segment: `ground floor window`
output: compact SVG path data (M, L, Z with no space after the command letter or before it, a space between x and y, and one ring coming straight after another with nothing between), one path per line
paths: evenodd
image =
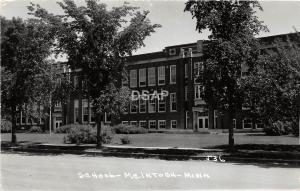
M158 123L158 127L161 128L166 128L166 121L164 120L159 120Z
M128 121L122 121L122 125L129 125Z
M252 120L249 118L244 118L243 121L243 128L252 128Z
M232 122L233 128L236 128L236 119L233 119Z
M138 122L137 124L137 121L132 121L131 120L130 125L137 126Z
M151 129L152 128L153 129L154 128L155 130L156 126L156 121L154 120L150 120L149 123L149 128Z
M171 128L177 128L177 120L171 120Z
M139 126L145 128L147 128L147 121L139 121Z

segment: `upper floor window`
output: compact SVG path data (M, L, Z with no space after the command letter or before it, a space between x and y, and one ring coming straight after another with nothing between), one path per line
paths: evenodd
M166 99L165 98L161 98L158 102L158 112L166 112Z
M170 84L175 84L176 82L176 65L171 65L170 68Z
M185 86L185 101L188 101L188 86Z
M194 68L195 76L199 76L203 71L204 70L204 66L203 62L195 62L194 64Z
M158 67L158 85L164 85L165 83L165 66L162 66Z
M171 93L170 96L170 110L172 111L176 111L177 109L177 108L176 93Z
M139 112L141 113L145 113L146 111L146 101L142 99L139 99Z
M137 113L138 109L138 101L132 101L130 107L130 112L133 113Z
M188 63L185 63L185 72L184 70L185 74L185 78L188 78L188 65L189 67Z
M82 101L82 116L83 120L81 121L85 122L88 122L89 120L89 112L88 101L89 100L85 99L83 100Z
M203 90L203 86L201 85L196 85L194 86L195 90L194 88L195 94L195 99L201 99L201 94Z
M141 87L145 87L146 85L146 69L139 69L139 86Z
M130 70L130 87L137 87L137 71L135 70Z
M149 113L153 113L156 112L156 100L154 99L150 99L148 103L148 111Z
M77 100L74 100L74 122L79 122L79 100L75 99Z
M169 55L176 55L176 49L174 47L173 49L169 49Z
M155 71L155 67L151 67L153 68L148 68L148 85L151 86L155 86L156 84L156 78Z
M74 76L74 87L77 88L79 84L78 81L78 76Z

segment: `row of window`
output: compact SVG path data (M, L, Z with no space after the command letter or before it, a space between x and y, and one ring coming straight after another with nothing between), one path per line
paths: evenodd
M158 112L166 112L166 98L161 99L157 101L155 100L157 99L152 99L148 100L148 113L155 113L157 110L158 109ZM138 99L140 100L132 101L130 103L130 113L137 113L139 110L139 113L146 113L147 109L146 107L147 103L147 101L142 99ZM176 93L170 93L170 111L173 112L177 111L177 102ZM157 107L158 104L158 108Z
M156 120L151 120L147 121L145 120L143 121L122 121L122 124L127 125L132 125L137 126L139 125L140 127L152 129L162 128L162 129L166 128L166 120L158 120L158 124ZM171 128L177 128L177 120L171 120Z
M156 78L159 86L160 85L165 85L166 83L166 75L165 66L159 66L161 67L157 67L158 73L158 74L157 78L156 77L156 67L147 68L148 72L148 86L154 86L156 85ZM142 68L144 69L134 70L130 70L130 87L137 87L139 84L139 87L144 87L147 85L146 82L147 76L146 72L146 68ZM176 65L170 65L170 84L176 84ZM137 76L139 73L139 79L138 81Z
M88 99L83 99L82 102L82 122L85 123L94 123L95 121L95 116L92 103L90 102L89 104ZM75 123L79 123L80 122L79 117L79 100L75 99L77 100L74 100L74 121ZM108 123L111 121L109 116L108 116L105 112L102 120L103 122Z

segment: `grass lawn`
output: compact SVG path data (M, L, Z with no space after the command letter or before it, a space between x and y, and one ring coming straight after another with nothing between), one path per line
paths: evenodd
M177 134L155 133L150 133L146 134L132 134L128 135L116 134L113 139L112 145L120 145L121 143L120 138L127 136L130 138L131 142L130 146L153 147L170 147L193 148L197 148L212 147L220 145L226 145L228 142L228 134ZM269 144L292 145L298 145L299 141L298 137L292 136L267 136L256 134L252 134L238 133L234 135L235 140L235 144L263 144L261 145ZM31 142L40 143L63 144L63 138L64 134L36 134L18 133L17 138L18 142L25 144ZM11 134L7 133L1 135L1 142L11 141Z

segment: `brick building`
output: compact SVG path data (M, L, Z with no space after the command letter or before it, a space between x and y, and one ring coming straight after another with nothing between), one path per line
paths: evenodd
M149 99L141 99L132 101L128 107L126 112L118 118L112 118L105 114L102 121L106 124L117 124L119 123L137 125L151 129L188 129L196 131L207 131L210 129L224 129L228 123L233 123L236 128L258 128L262 127L262 123L258 120L254 121L249 117L247 107L237 113L234 120L230 122L227 115L209 108L200 95L203 90L203 86L196 80L201 74L204 68L203 55L205 48L209 41L200 40L194 43L165 47L162 51L132 56L127 58L126 68L128 72L128 80L121 83L129 87L134 93L134 95L148 95ZM76 89L70 96L66 104L56 103L55 107L51 108L51 118L41 119L41 125L44 125L44 129L48 129L51 122L52 130L64 124L78 123L83 124L95 124L95 119L91 103L87 95L84 94L85 81L84 76L80 75L80 70L71 71L66 68L64 64L60 64L64 73L69 73L71 81ZM286 41L287 34L260 38L261 49L272 48L272 43L276 37ZM32 124L32 122L26 123L28 119L24 118L21 113L19 120L20 126L25 125ZM242 66L242 74L247 74L247 65ZM50 108L40 107L49 113ZM287 36L294 37L294 33Z

